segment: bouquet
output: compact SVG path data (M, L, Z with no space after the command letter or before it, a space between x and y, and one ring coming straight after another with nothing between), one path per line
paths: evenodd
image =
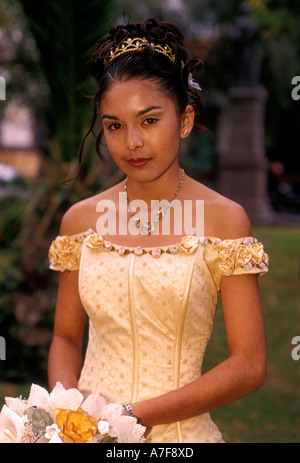
M0 443L141 443L145 442L145 434L146 428L139 424L135 418L123 415L123 405L119 403L107 403L104 398L96 394L91 394L85 400L79 389L65 389L62 384L58 382L50 394L42 387L32 384L28 399L6 397L5 402L0 414Z

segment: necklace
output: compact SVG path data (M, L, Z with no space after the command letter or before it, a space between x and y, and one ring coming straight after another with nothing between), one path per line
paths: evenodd
M133 211L129 202L128 198L127 185L127 181L128 177L126 178L125 183L125 189L127 204L128 213L130 217L130 222L134 224L136 228L141 229L142 234L151 235L155 231L160 220L165 214L170 207L170 203L176 198L180 191L182 187L184 181L185 175L185 171L181 169L182 175L181 173L181 178L178 186L172 197L170 202L167 201L165 205L158 210L155 214L155 217L153 221L148 221L142 224L140 218L134 216L136 212Z

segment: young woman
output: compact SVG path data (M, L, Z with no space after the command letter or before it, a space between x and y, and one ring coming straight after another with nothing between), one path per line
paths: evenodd
M150 19L141 23L115 27L99 44L92 61L92 73L98 82L94 105L94 125L99 117L103 130L96 139L98 152L103 134L110 155L127 177L124 181L104 192L73 206L64 216L59 237L52 243L49 254L52 269L61 271L53 339L49 356L49 382L51 388L60 380L66 388L77 387L86 394L97 393L115 401L128 404L140 423L149 428L147 442L222 442L222 435L210 418L209 411L235 400L259 388L265 380L266 360L264 325L256 275L267 272L268 258L261 244L252 236L250 223L243 208L187 176L180 167L178 157L181 140L187 137L194 128L201 128L200 119L202 104L199 90L192 79L192 73L201 64L186 49L181 32L175 25ZM215 308L221 295L229 351L227 359L202 376L201 369L204 353L212 330ZM204 206L203 234L184 234L187 219L197 222L199 200ZM82 344L86 314L89 318L89 341L83 365ZM114 213L109 227L103 227L106 211L104 204ZM166 200L167 207L159 207L153 214L154 200ZM181 217L167 203L183 205ZM140 214L141 204L147 205L148 217Z

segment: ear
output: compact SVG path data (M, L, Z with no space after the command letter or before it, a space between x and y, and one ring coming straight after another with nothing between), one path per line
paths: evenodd
M187 138L191 132L193 128L194 124L195 113L193 107L190 105L188 105L185 110L181 117L181 138Z

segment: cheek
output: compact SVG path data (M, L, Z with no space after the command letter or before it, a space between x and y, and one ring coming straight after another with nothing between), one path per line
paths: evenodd
M111 153L112 154L117 151L118 147L120 147L120 140L119 143L117 138L118 138L115 134L111 133L107 133L105 136L105 139L106 145L108 149Z
M118 143L115 136L110 136L105 139L107 149L110 156L114 161L118 165L121 157L121 151L120 149L121 145L119 141Z

